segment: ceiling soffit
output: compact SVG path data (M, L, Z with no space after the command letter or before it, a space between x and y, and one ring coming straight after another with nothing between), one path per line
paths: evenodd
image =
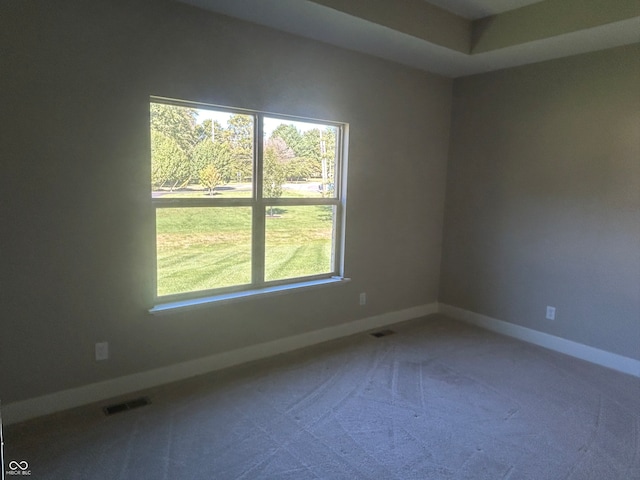
M477 73L633 43L640 42L640 2L636 0L545 0L492 16L471 20L443 9L423 0L178 0L177 1L317 40L373 55L428 71L454 77Z

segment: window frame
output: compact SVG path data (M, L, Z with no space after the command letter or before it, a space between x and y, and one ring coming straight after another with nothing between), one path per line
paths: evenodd
M149 104L160 104L253 116L252 194L250 198L173 198L151 197L154 220L154 273L153 277L154 305L150 312L182 307L197 306L217 301L225 301L265 294L280 293L289 289L322 286L332 283L347 280L344 276L344 255L346 212L346 161L348 141L348 124L344 122L320 120L304 117L222 106L198 102L179 100L150 95ZM245 284L164 295L158 295L157 210L167 208L219 208L251 207L251 282ZM263 197L264 117L286 121L316 124L320 127L330 126L336 128L336 140L334 178L334 197L270 198ZM332 237L332 270L326 273L265 281L266 223L266 207L291 206L324 206L332 206L334 210ZM149 165L151 165L151 149L149 149Z

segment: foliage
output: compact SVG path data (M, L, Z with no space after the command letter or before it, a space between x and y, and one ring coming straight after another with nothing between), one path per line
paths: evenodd
M213 142L210 138L202 141L194 148L192 158L192 171L198 173L208 165L213 165L219 173L221 177L221 183L228 183L233 179L235 170L232 160L230 150L226 143L218 142Z
M298 129L292 124L281 124L276 128L274 129L271 135L271 139L279 138L283 140L286 144L293 152L293 156L301 156L302 135Z
M272 132L270 140L282 139L293 152L293 156L287 166L287 179L292 180L304 180L311 177L323 177L323 183L333 183L333 165L335 157L336 133L336 127L327 127L323 129L317 128L306 131L302 133L292 124L281 124ZM325 165L323 170L323 160Z
M314 176L314 170L306 158L300 157L295 157L288 163L287 168L287 179L294 181L303 181L309 178Z
M322 129L314 129L304 132L302 136L302 141L300 149L300 155L308 159L313 172L313 177L323 177L323 161L324 159L328 173L326 174L331 176L331 165L335 159L336 129L332 127Z
M226 126L210 119L197 123L198 111L192 108L156 103L152 103L150 114L152 137L152 181L154 188L174 188L196 184L202 180L201 173L208 165L213 165L220 177L218 184L222 183L250 181L253 175L254 139L254 120L251 115L237 114L230 115ZM328 126L301 131L293 124L280 124L264 143L264 191L266 196L276 198L282 195L284 181L303 181L313 178L321 178L323 196L334 182L335 168L336 128Z
M201 123L195 125L194 130L195 135L197 138L197 143L204 142L202 141L208 140L212 141L214 132L213 131L214 128L212 120L206 119Z
M209 195L213 195L215 187L222 183L222 176L213 164L209 164L199 171L199 177L201 185L207 188Z
M152 176L152 183L154 187L158 188L169 184L172 190L178 185L187 182L190 176L188 159L184 152L180 147L175 139L153 129L151 135Z
M264 149L263 182L263 196L269 198L278 198L282 195L283 191L282 187L286 179L286 172L285 159L278 157L278 153L275 147L269 146ZM272 215L272 210L270 210L270 215Z
M227 129L222 132L222 140L228 144L235 172L236 180L239 181L252 177L253 153L253 120L251 116L237 114L231 116L228 122Z
M215 167L221 178L220 183L227 183L231 181L242 181L251 178L253 167L253 118L248 115L231 115L226 129L217 121L207 119L197 124L197 109L157 103L152 103L150 113L152 152L152 183L155 188L185 186L199 181L201 171L211 164Z
M327 127L323 129L315 128L302 133L292 124L281 124L271 134L271 141L282 140L294 154L287 163L286 170L287 179L301 181L313 177L323 177L323 184L334 183L332 178L334 166L336 139L336 129L332 127ZM323 160L325 165L323 170Z
M288 163L294 156L294 152L282 138L273 136L266 141L264 146L265 150L272 150L277 158L283 163Z
M196 129L196 123L197 111L192 108L180 107L157 103L151 103L150 116L151 129L161 133L173 139L188 157L192 149L198 141L198 137Z

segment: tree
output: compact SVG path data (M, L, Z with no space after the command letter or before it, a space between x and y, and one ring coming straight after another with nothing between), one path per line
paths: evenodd
M195 136L197 140L197 144L205 140L213 141L214 128L213 123L211 119L206 119L201 123L195 125Z
M198 142L198 133L196 130L196 123L197 111L192 108L156 103L151 103L150 116L151 129L161 133L175 140L178 145L187 156L190 156L191 151Z
M307 159L303 157L295 156L293 149L291 149L282 137L272 135L270 139L265 142L265 148L272 148L283 167L285 175L287 180L302 180L310 176L311 176L312 170Z
M313 170L309 164L308 159L301 157L295 157L286 162L286 176L288 180L297 181L302 181L312 176Z
M216 120L214 120L212 126L212 141L215 143L224 143L225 141L225 130L223 126Z
M292 124L281 124L273 130L270 138L281 138L293 152L295 157L302 157L302 136L299 130Z
M179 184L187 183L190 177L189 160L174 138L156 130L151 130L152 177L152 183L154 187L159 188L169 183L172 191Z
M205 139L194 148L192 156L192 172L196 172L196 178L200 171L208 165L212 164L216 169L220 175L223 183L227 183L233 179L235 172L229 147L225 142L214 142L209 139Z
M322 178L323 192L330 191L335 180L336 136L336 128L328 126L323 129L314 129L304 132L303 137L301 150L303 155L310 160L310 167L313 172L313 176Z
M281 124L272 133L270 138L267 142L275 147L279 158L286 161L286 177L290 180L303 180L311 176L313 172L309 160L301 155L302 137L300 133L294 125L287 125Z
M263 196L269 198L278 198L282 195L283 191L282 185L285 183L286 175L284 165L277 155L275 148L271 147L266 147L264 151L263 178ZM271 206L269 216L273 216L273 209Z
M178 186L184 186L197 179L199 170L203 165L194 165L193 158L194 150L197 144L207 138L211 138L213 128L209 119L199 125L196 122L198 114L196 109L187 107L157 103L152 103L150 111L151 132L156 132L155 138L158 161L155 170L156 186L162 186L169 183L172 190ZM159 179L163 174L165 178L160 183Z
M203 186L207 187L209 195L213 195L215 187L222 183L222 177L216 168L213 164L209 164L201 170L200 170L199 174L200 182Z
M251 116L238 114L233 114L228 121L228 126L223 135L225 143L228 143L231 155L231 160L234 166L236 177L241 180L252 175L253 155L253 120Z
M264 148L273 150L277 158L283 163L290 161L295 155L293 151L281 137L272 137L265 142Z

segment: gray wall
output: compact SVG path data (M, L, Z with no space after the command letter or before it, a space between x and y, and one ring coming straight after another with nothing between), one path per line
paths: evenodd
M640 84L640 47L636 45L455 80L454 84L452 132L447 184L440 301L455 306L640 360ZM557 307L556 321L545 320L546 304Z
M6 403L335 325L365 317L437 301L446 167L450 121L451 80L169 2L70 1L66 2L6 0L0 4L0 143L1 175L0 290L0 398ZM150 169L148 123L149 94L351 123L346 244L346 275L354 279L350 284L160 317L147 314L153 300L154 213L150 205ZM112 358L108 362L94 363L94 342L109 340ZM369 305L358 306L358 292L367 291Z

